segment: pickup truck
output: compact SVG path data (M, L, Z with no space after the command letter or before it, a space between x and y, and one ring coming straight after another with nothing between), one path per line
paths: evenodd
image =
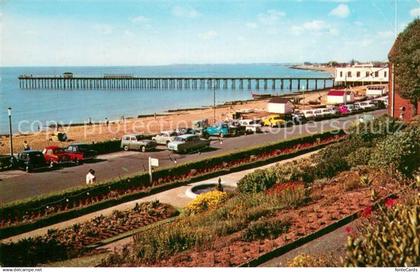
M189 134L184 134L186 135L181 135L176 137L173 141L168 144L168 149L173 151L177 153L187 153L191 151L204 149L209 147L211 141L202 139L197 135Z
M70 157L73 162L77 165L86 161L95 159L98 153L94 150L90 149L90 146L87 144L79 143L75 143L70 145L65 149L65 151Z
M121 140L121 148L126 151L131 150L138 150L142 152L150 151L155 149L157 144L155 141L147 139L142 135L138 134L134 134L132 135L124 135Z
M76 161L76 159L77 155L72 154L74 153L69 153L63 148L56 146L46 146L42 152L47 163L52 167L57 166L55 165L63 164Z

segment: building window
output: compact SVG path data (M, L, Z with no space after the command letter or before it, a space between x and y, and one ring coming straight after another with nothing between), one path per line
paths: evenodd
M379 72L377 70L375 73L375 77L379 77Z
M368 71L366 71L365 77L369 77L370 76L370 72Z
M386 79L387 75L387 71L384 71L384 76Z
M348 77L352 77L352 75L351 71L348 71L347 76Z
M343 77L343 73L344 72L340 71L340 77Z
M356 76L358 79L360 76L360 71L357 71Z

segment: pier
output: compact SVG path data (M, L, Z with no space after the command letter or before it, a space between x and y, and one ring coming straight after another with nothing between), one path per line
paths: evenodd
M23 89L116 89L205 89L260 90L317 90L335 86L334 78L330 77L306 77L302 78L288 77L154 77L123 75L106 75L99 77L75 76L71 73L64 73L63 75L57 76L23 75L18 77L19 83L19 87Z

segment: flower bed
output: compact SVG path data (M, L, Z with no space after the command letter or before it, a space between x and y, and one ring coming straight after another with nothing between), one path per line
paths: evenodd
M218 235L211 235L204 244L197 247L192 246L184 250L176 250L153 261L144 258L139 255L135 258L138 249L134 243L131 253L125 253L114 259L120 261L114 264L108 258L102 265L166 266L238 266L276 248L290 243L300 238L315 232L356 212L366 211L378 200L398 190L401 186L400 181L382 172L378 174L378 170L366 170L368 173L344 172L328 182L315 182L304 205L286 205L271 214L266 214L249 222L263 220L267 223L260 223L257 228L264 228L260 233L268 233L268 237L261 237L255 240L249 241L250 235L245 235L248 239L244 239L244 233L249 233L249 223L242 222L242 226L235 225L231 226L232 232L222 232ZM372 181L369 186L362 186L350 191L342 190L343 183L346 179L353 178L360 180L363 175L367 175ZM201 228L197 225L195 217L191 217L184 227L186 233L193 235ZM216 227L220 223L211 221L214 213L223 214L225 208L222 206L212 213L207 214L207 220L208 228ZM273 233L271 226L276 222L283 222L281 233ZM276 194L264 192L255 195L264 195L272 197L272 201L277 201ZM280 190L284 193L289 190L293 190L301 186ZM158 231L152 235L160 235ZM253 209L258 208L258 204ZM166 250L162 247L161 251Z
M186 182L222 172L231 169L239 170L244 167L253 166L290 155L296 153L301 152L338 141L347 136L340 130L339 132L329 132L300 138L225 155L211 158L200 161L177 166L172 168L162 169L155 172L152 184L149 183L149 178L147 174L141 174L136 176L102 184L98 184L92 187L85 186L59 194L6 204L0 208L0 229L2 238L21 232L15 226L24 226L33 225L43 218L48 218L56 214L62 214L77 210L79 211L85 207L90 207L88 211L92 211L112 201L113 205L124 198L139 197L145 194L149 188L157 188L161 186Z
M43 262L74 257L85 254L90 251L86 247L103 240L131 230L152 224L158 221L163 220L178 215L178 211L170 205L160 203L157 201L151 202L137 203L134 208L126 211L120 211L116 210L109 216L98 216L87 222L80 224L75 224L69 228L59 230L53 229L48 230L48 234L36 239L39 243L31 243L32 240L24 239L12 244L0 244L0 263L7 266L15 266L36 265L38 261ZM35 254L34 252L46 250L52 242L61 253L57 256L53 254L50 260L47 255L43 258L38 256L37 259L29 258L24 254ZM24 246L30 247L32 252L28 253Z

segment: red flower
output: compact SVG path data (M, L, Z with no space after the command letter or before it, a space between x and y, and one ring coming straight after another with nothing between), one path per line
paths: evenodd
M397 200L393 198L389 198L385 200L385 206L389 209L393 207L395 204L396 206Z
M372 207L368 207L362 210L364 211L361 212L361 216L365 218L367 218L371 216L372 212Z
M346 227L345 227L344 231L346 232L344 233L351 234L353 230L352 227L348 226Z

